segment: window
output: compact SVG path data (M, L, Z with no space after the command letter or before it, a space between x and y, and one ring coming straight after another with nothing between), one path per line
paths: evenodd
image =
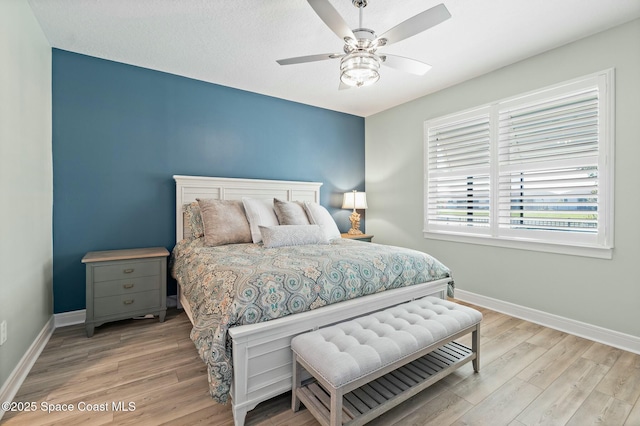
M425 123L425 237L607 258L611 257L613 242L613 69L460 113L431 120Z

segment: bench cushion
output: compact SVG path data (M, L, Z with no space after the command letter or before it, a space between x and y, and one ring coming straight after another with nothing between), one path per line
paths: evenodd
M292 350L335 388L340 387L423 349L481 321L483 315L475 309L430 296L361 317L294 337L291 343Z

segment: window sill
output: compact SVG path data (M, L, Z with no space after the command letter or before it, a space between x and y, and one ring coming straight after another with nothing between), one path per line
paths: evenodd
M613 248L608 248L589 246L584 246L570 245L547 243L481 236L471 236L452 233L436 232L431 232L423 231L424 238L454 242L491 246L532 251L544 252L558 254L605 259L612 259L613 252Z

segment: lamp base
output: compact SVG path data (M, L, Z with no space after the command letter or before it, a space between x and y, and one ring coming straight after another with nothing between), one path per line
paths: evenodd
M350 215L349 220L350 220L352 225L351 229L349 229L348 234L353 235L360 235L364 233L359 229L360 225L360 214L358 213L354 210L354 212Z

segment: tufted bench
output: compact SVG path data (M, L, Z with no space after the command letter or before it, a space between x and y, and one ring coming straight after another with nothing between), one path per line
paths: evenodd
M293 378L292 409L298 412L301 401L321 424L335 426L344 424L359 425L368 422L429 386L468 362L473 361L474 370L479 372L479 331L482 314L474 309L434 297L429 296L361 317L294 337L291 343L293 354ZM472 332L472 349L460 344L453 340ZM315 379L302 382L303 368Z

